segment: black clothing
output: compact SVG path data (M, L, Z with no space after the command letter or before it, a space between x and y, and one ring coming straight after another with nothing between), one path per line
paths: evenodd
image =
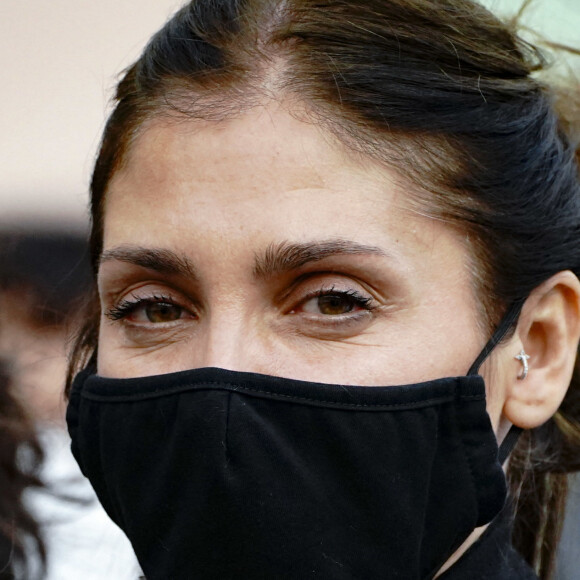
M463 556L449 569L436 580L537 580L538 577L511 544L511 511L508 506L489 526L477 542L471 546Z

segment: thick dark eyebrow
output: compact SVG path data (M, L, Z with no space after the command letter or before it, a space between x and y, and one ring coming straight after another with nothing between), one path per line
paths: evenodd
M284 242L277 244L271 244L262 255L256 255L253 272L255 277L262 278L285 273L301 267L311 262L315 262L339 255L366 255L387 256L386 252L379 247L360 244L352 241L339 239L333 239L304 243L296 243Z
M193 265L186 256L181 256L171 250L160 248L150 248L124 245L103 251L100 257L99 265L112 261L120 261L125 262L156 271L163 274L183 276L195 280L197 279L197 274Z

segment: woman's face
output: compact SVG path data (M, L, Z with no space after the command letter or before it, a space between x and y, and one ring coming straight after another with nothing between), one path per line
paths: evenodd
M106 198L103 254L98 278L102 307L97 372L106 377L137 377L211 366L323 382L373 386L410 383L465 373L488 338L481 334L465 241L444 223L414 213L409 206L410 190L396 174L370 161L357 160L315 126L299 121L281 108L258 108L238 119L214 123L195 121L151 124L135 142L126 164L112 180Z

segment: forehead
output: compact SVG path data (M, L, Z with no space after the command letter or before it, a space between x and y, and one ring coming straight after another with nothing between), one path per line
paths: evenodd
M435 243L442 252L463 253L463 248L451 229L410 211L411 187L393 171L346 149L318 126L298 119L281 107L260 107L239 118L216 123L198 121L166 122L159 120L148 125L132 146L124 166L113 178L106 197L103 246L156 243L161 246L182 251L192 248L197 252L206 250L223 255L225 250L255 252L282 241L300 242L315 239L351 239L363 244L383 247L392 255L418 254L432 251Z
M369 186L382 188L394 178L395 174L377 163L347 149L317 123L306 122L297 118L281 105L270 105L257 108L240 117L217 122L186 119L176 120L154 119L146 124L128 151L126 164L113 178L109 191L117 189L120 182L138 178L162 186L184 180L201 188L220 188L220 193L225 193L224 186L229 182L246 181L257 189L265 183L278 189L321 188L335 184L352 185L358 180Z

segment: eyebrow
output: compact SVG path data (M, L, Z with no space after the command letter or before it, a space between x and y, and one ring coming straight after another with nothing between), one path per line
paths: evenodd
M165 274L182 276L197 280L198 276L194 267L190 260L185 256L181 256L171 250L160 248L149 248L138 246L120 246L102 252L99 261L99 265L112 261L120 261L128 263Z
M270 277L279 274L286 273L301 267L309 263L321 261L327 258L342 255L372 255L386 257L387 253L379 247L366 245L343 239L333 239L320 241L301 243L294 243L284 242L277 244L271 244L262 255L256 255L253 273L256 278Z
M370 246L347 240L339 239L317 241L301 243L282 242L277 244L270 244L262 254L256 254L253 272L255 278L265 278L289 272L312 262L317 262L332 257L343 255L372 255L384 257L388 255L384 250L376 246ZM195 280L199 279L195 267L187 257L170 250L162 248L151 248L127 245L113 248L102 252L99 261L99 265L113 261L121 261L165 274L186 277Z

